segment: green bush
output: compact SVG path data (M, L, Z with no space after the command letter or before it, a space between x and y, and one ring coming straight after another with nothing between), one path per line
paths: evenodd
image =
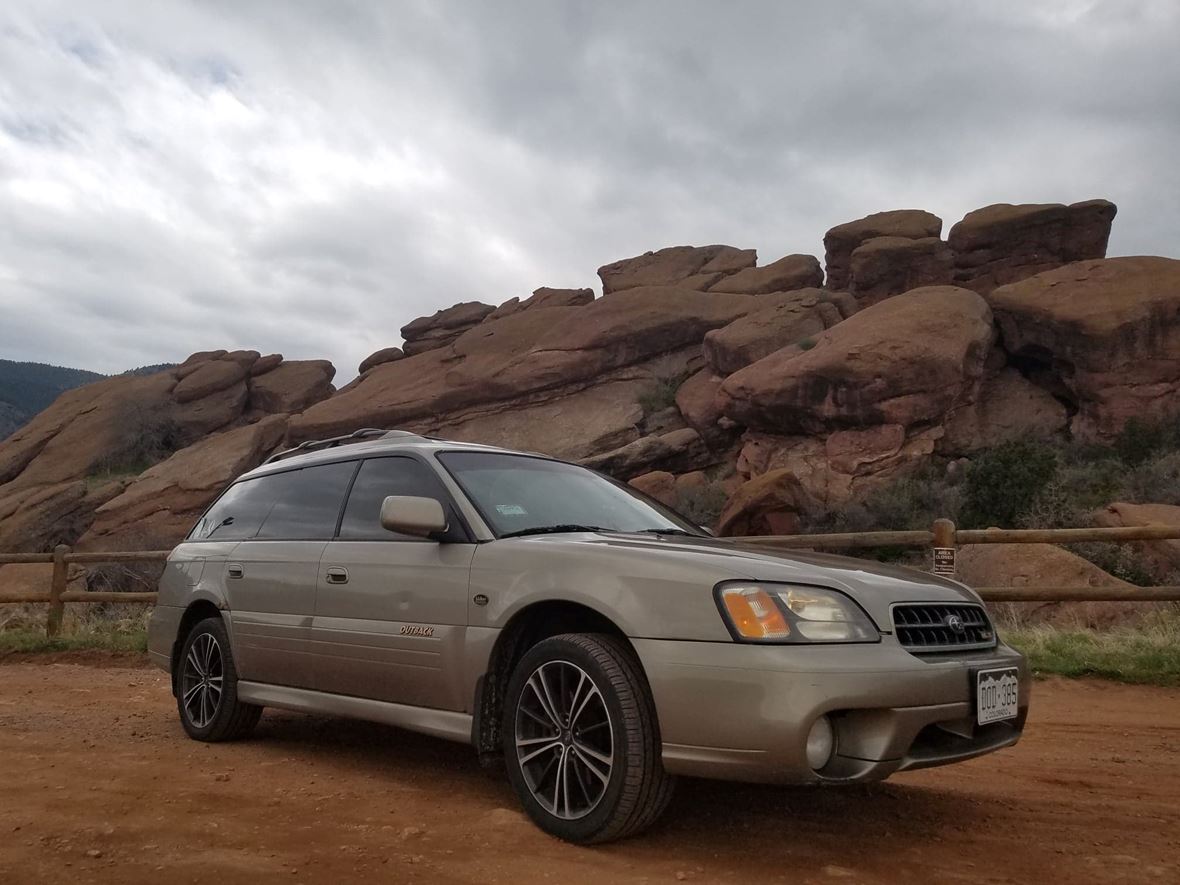
M1048 444L1027 440L1019 440L1002 444L979 455L971 462L966 475L963 506L960 517L964 528L1008 527L1020 525L1023 518L1031 509L1039 494L1056 475L1059 457Z
M1164 450L1174 450L1180 446L1180 423L1175 415L1159 419L1148 419L1133 417L1127 421L1114 443L1114 449L1122 462L1132 467L1139 465L1157 453Z
M728 498L724 489L719 483L710 482L699 486L678 490L675 509L695 525L709 527L715 526Z
M655 380L639 393L637 401L645 417L649 416L675 405L675 399L677 391L686 378L684 373L659 378Z

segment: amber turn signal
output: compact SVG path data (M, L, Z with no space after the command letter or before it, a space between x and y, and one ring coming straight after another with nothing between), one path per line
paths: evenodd
M752 640L764 640L783 639L790 636L790 628L780 609L766 591L757 587L735 586L726 588L722 592L722 601L731 623L741 637Z

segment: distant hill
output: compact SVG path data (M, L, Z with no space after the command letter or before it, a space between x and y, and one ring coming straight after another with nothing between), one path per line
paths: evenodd
M6 438L35 415L47 407L63 392L108 377L92 371L30 362L18 362L0 359L0 439ZM175 364L159 364L130 370L126 374L145 375L170 368Z

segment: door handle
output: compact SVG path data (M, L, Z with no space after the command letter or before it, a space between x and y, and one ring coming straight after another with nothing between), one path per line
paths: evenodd
M233 579L240 579L244 577L244 569L242 565L238 564L229 564L227 567L227 577Z
M346 584L349 578L347 570L341 567L332 567L327 569L326 574L326 582L332 584Z

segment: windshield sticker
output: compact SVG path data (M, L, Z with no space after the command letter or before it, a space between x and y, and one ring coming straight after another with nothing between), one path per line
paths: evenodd
M503 516L526 516L527 512L523 507L517 504L500 504L496 506L496 511Z

